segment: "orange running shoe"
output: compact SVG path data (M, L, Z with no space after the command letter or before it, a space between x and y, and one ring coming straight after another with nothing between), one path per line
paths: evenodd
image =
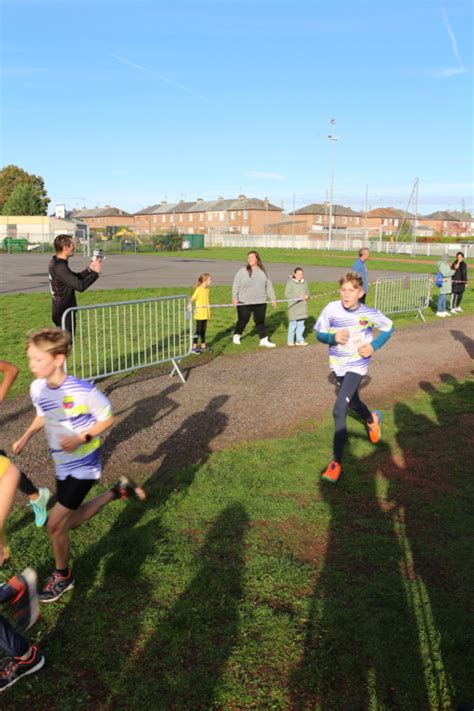
M342 471L341 465L337 461L332 461L321 475L321 479L333 483L337 483L341 475Z
M382 413L377 410L372 411L373 423L367 423L369 438L372 443L378 443L381 438L381 430L380 423L382 419Z

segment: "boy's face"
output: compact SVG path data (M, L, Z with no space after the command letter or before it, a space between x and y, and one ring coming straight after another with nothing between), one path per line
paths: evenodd
M65 355L60 355L54 356L47 352L40 349L32 344L31 343L27 350L28 362L30 370L36 378L47 378L51 377L57 368L62 368L65 361Z
M342 303L344 308L351 309L357 306L359 299L363 297L364 292L361 288L352 284L352 282L348 281L343 284L340 288L340 294Z

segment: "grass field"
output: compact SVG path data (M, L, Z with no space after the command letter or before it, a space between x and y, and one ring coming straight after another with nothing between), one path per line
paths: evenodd
M24 350L25 335L28 331L50 325L50 296L45 293L32 294L19 294L0 297L0 304L3 310L2 329L0 336L0 352L3 359L14 363L22 370L11 392L14 395L26 392L31 381ZM212 313L212 319L208 327L208 341L214 355L243 353L258 349L258 341L255 330L248 327L246 334L253 337L244 338L240 347L232 345L231 338L235 321L235 308L215 309ZM78 302L83 305L170 295L191 293L187 287L161 287L163 288L101 290L97 291L91 290L79 295ZM310 292L317 297L309 301L309 317L307 321L307 338L313 338L311 330L319 313L328 302L338 297L337 286L323 283L310 283ZM277 309L268 308L267 317L267 324L270 337L280 346L286 345L287 323L287 310L285 304L279 304ZM231 303L231 288L226 286L212 286L211 291L211 303ZM393 317L397 329L413 326L421 322L415 318L414 312ZM469 288L464 295L463 306L466 313L474 313L474 292ZM278 298L284 298L284 285L275 285ZM427 321L436 318L432 309L427 309L424 314ZM371 293L368 303L374 298Z
M146 483L149 497L145 505L134 501L113 503L71 537L77 587L57 604L42 607L43 617L30 636L44 648L48 666L2 695L2 710L15 711L20 708L78 710L141 709L145 711L227 709L410 709L434 711L473 707L474 685L471 673L474 642L468 622L473 586L472 543L473 479L468 451L472 451L474 381L460 382L448 377L437 389L428 385L414 398L384 411L384 439L376 448L369 444L361 423L349 419L350 438L343 481L335 488L317 481L331 447L332 425L329 416L322 422L306 422L299 434L280 440L253 441L209 455L163 482L157 470ZM34 563L41 577L50 571L51 557L47 534L32 525L31 514L16 508L8 526L14 557L5 574Z

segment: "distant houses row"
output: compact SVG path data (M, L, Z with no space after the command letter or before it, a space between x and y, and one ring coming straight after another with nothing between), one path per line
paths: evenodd
M331 211L332 228L340 230L380 232L384 234L396 234L404 223L413 227L415 219L414 214L391 207L373 209L367 212L359 212L338 204L333 204L331 210L328 203L313 203L286 214L281 207L271 203L268 198L262 199L241 195L233 199L218 198L214 200L183 201L172 203L163 201L132 214L115 207L76 210L69 215L86 223L93 230L124 226L141 234L152 234L159 231L172 229L187 234L218 232L233 234L300 234L315 233L328 229ZM457 211L440 211L429 214L416 216L417 229L426 234L439 233L457 238L474 234L474 219L469 213Z

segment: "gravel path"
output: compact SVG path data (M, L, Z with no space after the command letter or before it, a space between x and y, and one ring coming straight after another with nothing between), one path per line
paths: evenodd
M203 356L197 356L193 365L188 369L186 386L169 377L170 368L144 372L99 386L111 397L117 422L104 442L105 478L111 480L124 471L138 474L169 473L187 464L203 462L211 451L238 441L282 435L309 424L301 422L308 418L318 418L330 411L334 398L334 386L329 382L326 348L316 343L304 348L280 348L233 356L222 356L206 361ZM434 384L447 377L462 378L470 373L474 351L474 317L463 316L413 327L395 333L390 342L373 358L365 399L371 404L381 407L410 395L426 380ZM26 396L7 401L0 409L1 445L8 448L30 422L34 412ZM39 483L53 484L53 470L43 436L39 433L17 461Z

